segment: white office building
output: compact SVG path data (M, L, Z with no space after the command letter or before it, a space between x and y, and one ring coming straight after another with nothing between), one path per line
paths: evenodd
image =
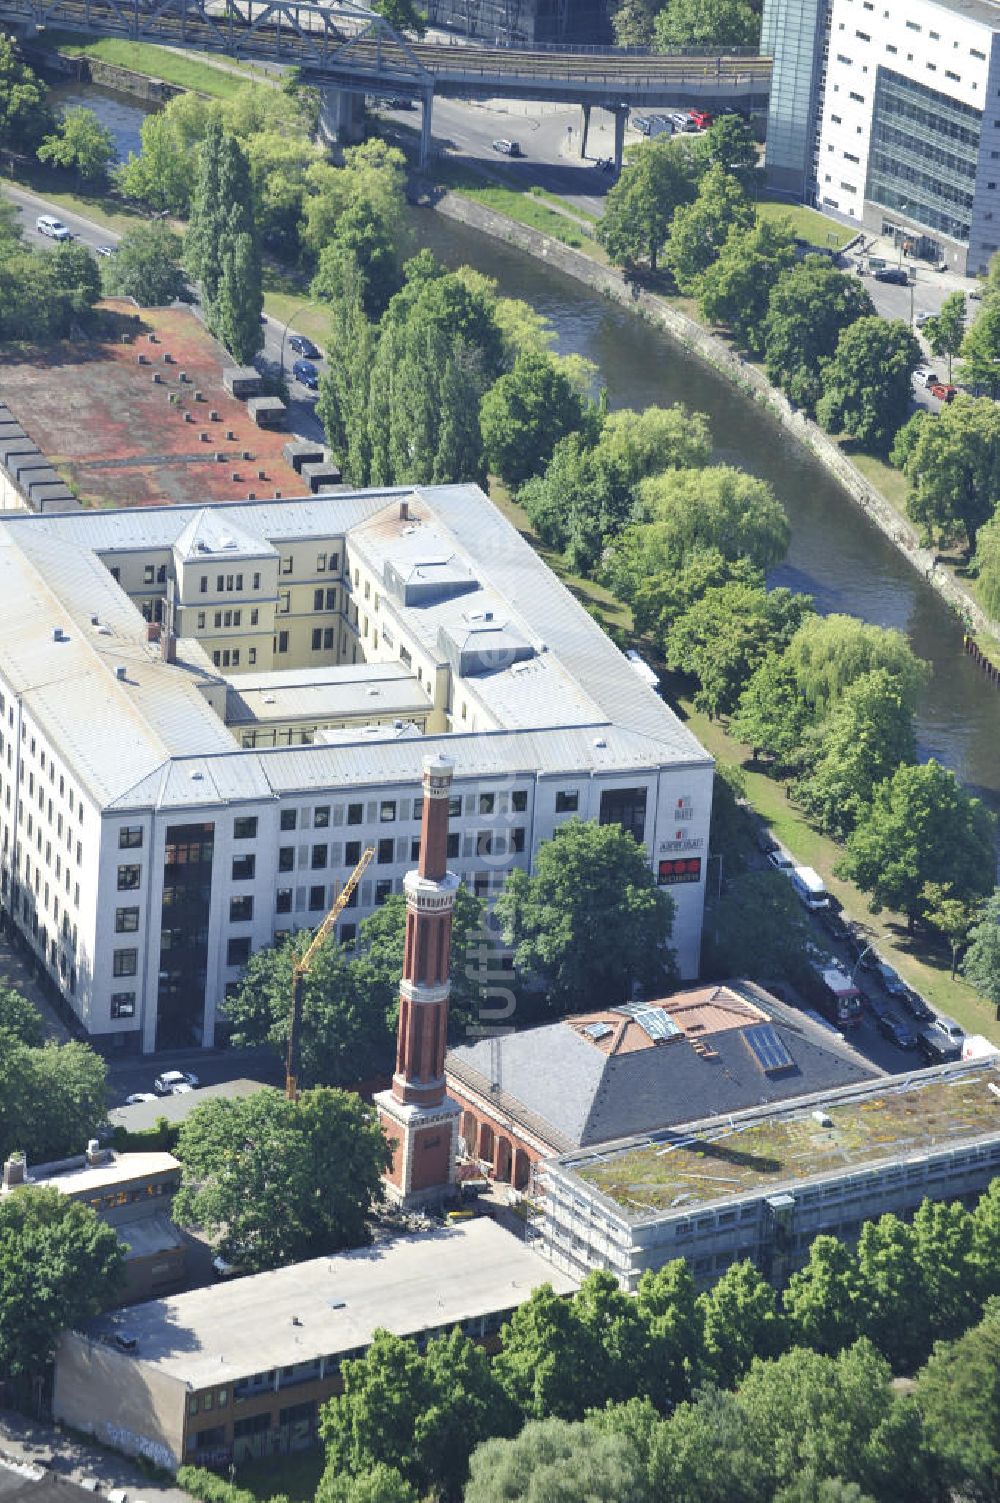
M768 125L767 166L771 184L857 221L860 227L912 244L916 253L969 275L984 271L1000 244L1000 6L983 0L782 0L766 0L762 46L775 57Z
M713 777L711 758L482 493L473 486L455 486L236 504L0 517L0 884L5 908L95 1043L146 1052L215 1042L218 1004L238 982L249 954L295 928L317 924L367 844L377 853L338 929L343 939L393 891L417 859L422 756L443 751L455 764L449 860L473 890L489 899L572 816L622 824L644 842L655 870L676 901L674 942L683 976L697 974Z

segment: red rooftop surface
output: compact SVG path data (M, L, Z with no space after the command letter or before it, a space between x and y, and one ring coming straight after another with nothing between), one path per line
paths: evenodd
M134 305L109 299L102 306L113 315L120 334L89 344L64 342L32 353L28 358L0 359L0 393L14 416L84 505L93 507L174 504L205 504L246 499L252 491L258 499L303 494L303 481L281 457L287 433L259 429L248 416L246 404L231 397L222 386L222 369L233 363L188 308L144 309L136 322Z

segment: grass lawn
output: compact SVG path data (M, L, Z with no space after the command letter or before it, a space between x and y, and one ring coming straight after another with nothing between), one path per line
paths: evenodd
M884 460L863 451L850 440L842 437L836 440L854 465L891 504L902 516L906 516L906 501L909 491L909 483L903 473Z
M54 31L46 34L45 43L71 55L86 55L190 90L222 99L229 98L245 86L249 78L189 55L150 43L132 41L122 38L104 38L82 41L77 34Z
M962 978L950 979L950 959L943 948L930 947L923 935L907 935L905 918L893 913L869 914L866 897L855 886L836 877L833 870L843 853L843 847L813 828L786 795L783 785L751 767L744 767L748 801L769 826L776 839L786 846L800 864L810 865L822 875L831 893L842 903L847 916L861 922L871 933L872 941L901 974L937 1010L956 1018L969 1033L981 1033L1000 1044L1000 1027L993 1010ZM712 722L682 697L676 703L689 728L717 759L742 765L751 750L731 738L719 722Z
M119 234L123 234L139 225L149 224L149 215L143 211L128 208L107 189L82 189L71 191L60 185L64 177L61 173L58 179L40 164L35 164L30 171L11 174L9 179L69 213L75 213Z
M585 222L596 225L599 221L600 216L582 208L535 184L529 191L531 196L544 200L562 210L566 214Z
M328 309L320 305L310 303L308 297L284 291L264 291L264 309L269 316L282 324L291 320L292 330L304 334L323 348L328 341L330 336L330 315Z
M519 189L501 186L478 175L468 168L454 162L442 162L435 169L435 178L443 186L541 232L604 263L607 259L602 249L587 235L583 226L552 207L538 195Z
M791 221L795 235L819 247L840 250L858 233L809 207L770 198L766 194L760 196L755 204L759 219L777 219L786 218Z
M325 1453L321 1446L308 1451L243 1463L236 1468L235 1482L237 1486L249 1490L262 1500L267 1500L278 1494L286 1495L293 1503L313 1503L325 1463Z

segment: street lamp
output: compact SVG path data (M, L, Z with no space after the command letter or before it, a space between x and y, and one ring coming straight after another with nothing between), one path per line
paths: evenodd
M314 296L305 304L293 310L283 327L281 341L279 358L280 374L283 380L285 372L284 361L286 340L291 323L302 312L314 306L321 299Z
M860 966L863 959L874 947L874 942L868 944L860 954L850 974L850 982L853 987L857 971Z

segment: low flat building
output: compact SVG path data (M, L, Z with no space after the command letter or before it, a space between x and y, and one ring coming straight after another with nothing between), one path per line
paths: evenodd
M883 1074L836 1032L748 981L696 987L659 1000L621 1005L452 1049L446 1059L448 1095L463 1108L460 1131L468 1158L479 1160L495 1179L527 1189L533 1169L543 1158L704 1118L868 1080Z
M125 1260L126 1284L121 1297L123 1303L143 1300L178 1287L184 1278L185 1245L170 1216L173 1197L180 1185L181 1165L169 1152L118 1152L91 1142L85 1154L68 1159L30 1166L20 1157L12 1156L4 1163L0 1199L21 1186L53 1188L70 1198L90 1206L100 1218L115 1230L126 1249Z
M643 1272L684 1256L698 1281L707 1284L734 1261L749 1257L779 1286L806 1257L811 1241L822 1232L853 1242L863 1222L889 1212L909 1217L924 1200L974 1199L1000 1174L1000 1075L995 1056L799 1098L785 1105L752 1109L559 1157L544 1166L542 1245L556 1266L581 1277L594 1267L612 1271L626 1289L635 1289Z
M552 1268L539 1254L484 1218L201 1289L89 1321L82 1330L63 1334L56 1356L53 1402L54 1417L130 1454L142 1455L173 1471L182 1462L214 1465L308 1448L317 1443L318 1407L339 1389L341 1362L363 1355L378 1328L424 1342L457 1326L473 1339L488 1340L537 1287L548 1282L561 1295L577 1289L576 1277Z

